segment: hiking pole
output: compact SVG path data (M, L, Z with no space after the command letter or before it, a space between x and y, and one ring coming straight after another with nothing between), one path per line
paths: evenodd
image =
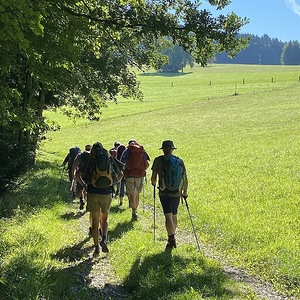
M182 196L182 199L186 200L185 201L186 206L188 213L191 223L193 231L196 241L197 247L197 251L200 251L200 246L196 233L194 225L192 219L189 208L187 201L187 196Z
M145 199L144 201L145 196L145 192L144 191L145 191L145 187L144 186L147 182L147 179L145 175L145 179L143 184L143 199L142 200L143 212L145 212Z
M154 244L155 242L155 225L156 227L155 221L156 215L155 200L156 188L154 184L153 187L153 193L154 207L154 214L153 212L154 219L154 223L153 221L154 225L154 238L153 236L154 240Z

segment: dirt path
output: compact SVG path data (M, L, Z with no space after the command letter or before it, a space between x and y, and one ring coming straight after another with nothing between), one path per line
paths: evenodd
M263 283L256 278L247 274L244 270L237 268L233 266L225 265L221 258L213 254L211 250L206 247L205 248L202 244L201 248L207 256L219 261L223 267L224 271L228 277L238 282L241 282L251 287L255 294L262 299L271 300L280 300L291 299L293 298L288 298L281 295L277 292L271 284Z
M89 259L86 263L85 267L90 269L85 278L86 284L91 290L91 299L113 299L118 300L127 299L128 295L123 286L121 280L118 279L110 261L109 253L105 254L101 252L98 258L92 258L92 251L89 251ZM296 298L288 298L281 295L277 292L271 284L263 283L256 278L247 274L244 270L225 264L223 259L214 254L212 250L208 246L201 245L201 251L204 251L206 256L218 260L223 267L225 274L230 278L238 282L240 282L251 287L251 288L259 298L267 300L292 300ZM183 234L179 232L178 237L179 243L188 243L193 244L195 241L195 237L186 233ZM81 218L83 231L88 227L88 223ZM184 236L184 239L180 238Z

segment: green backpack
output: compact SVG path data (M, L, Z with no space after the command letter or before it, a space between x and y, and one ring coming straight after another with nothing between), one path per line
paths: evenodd
M163 170L160 187L160 190L170 192L177 192L181 190L183 182L183 175L184 169L182 160L178 157L172 155L164 156L165 155L161 156L163 166Z

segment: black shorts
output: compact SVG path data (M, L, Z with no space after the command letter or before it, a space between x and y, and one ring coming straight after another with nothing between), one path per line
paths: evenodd
M161 202L164 214L171 213L174 215L177 215L179 203L180 203L180 197L160 196L160 202Z

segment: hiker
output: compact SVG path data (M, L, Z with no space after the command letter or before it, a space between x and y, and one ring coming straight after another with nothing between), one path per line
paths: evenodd
M81 168L78 172L78 178L83 186L85 186L87 190L87 203L86 210L91 213L92 229L91 231L94 243L94 256L98 255L100 251L99 242L99 219L100 217L100 222L102 237L100 244L103 252L109 252L107 245L108 221L108 216L112 198L112 187L115 182L119 182L123 175L123 164L112 156L110 156L108 151L103 147L101 143L97 142L93 144L90 154L90 160L85 164Z
M84 200L86 200L86 191L84 187L79 183L81 182L77 180L77 173L83 163L88 160L90 156L90 152L92 147L92 145L88 144L89 145L85 145L85 149L84 152L80 152L76 157L72 166L72 175L74 179L75 177L77 182L76 187L76 192L77 196L80 200L80 205L79 209L82 210L84 209Z
M152 167L151 183L156 189L157 179L158 175L158 182L159 196L165 218L165 225L168 236L168 242L167 240L166 250L169 249L176 248L176 241L175 237L177 225L177 216L179 203L181 197L186 198L188 197L187 190L188 186L188 182L186 170L184 163L180 158L173 155L173 150L176 149L172 140L165 140L162 144L163 155L159 156L154 159Z
M114 143L114 147L109 150L109 152L112 156L117 157L117 150L120 145L120 142L116 141Z
M119 141L115 141L114 143L114 147L109 150L110 155L114 156L112 157L117 157L117 150L120 144L120 142ZM119 192L118 188L118 184L115 184L113 187L113 192L115 195L115 199L118 196Z
M125 194L125 178L123 177L119 183L117 187L117 193L115 193L119 195L119 206L121 206L123 205L123 201ZM126 146L124 144L120 144L118 148L117 149L117 159L120 160L123 153L126 149Z
M67 163L67 168L69 180L71 185L70 190L74 199L76 196L76 181L73 176L72 169L73 164L76 157L81 151L79 147L75 146L74 146L70 148L68 153L65 158L62 164L64 168Z
M146 174L146 170L149 166L150 157L144 149L145 148L136 141L132 139L128 141L128 146L121 156L121 160L125 165L125 171L124 171L126 191L129 201L129 205L132 210L132 221L138 221L138 216L137 211L139 204L139 198L143 187L144 181Z

